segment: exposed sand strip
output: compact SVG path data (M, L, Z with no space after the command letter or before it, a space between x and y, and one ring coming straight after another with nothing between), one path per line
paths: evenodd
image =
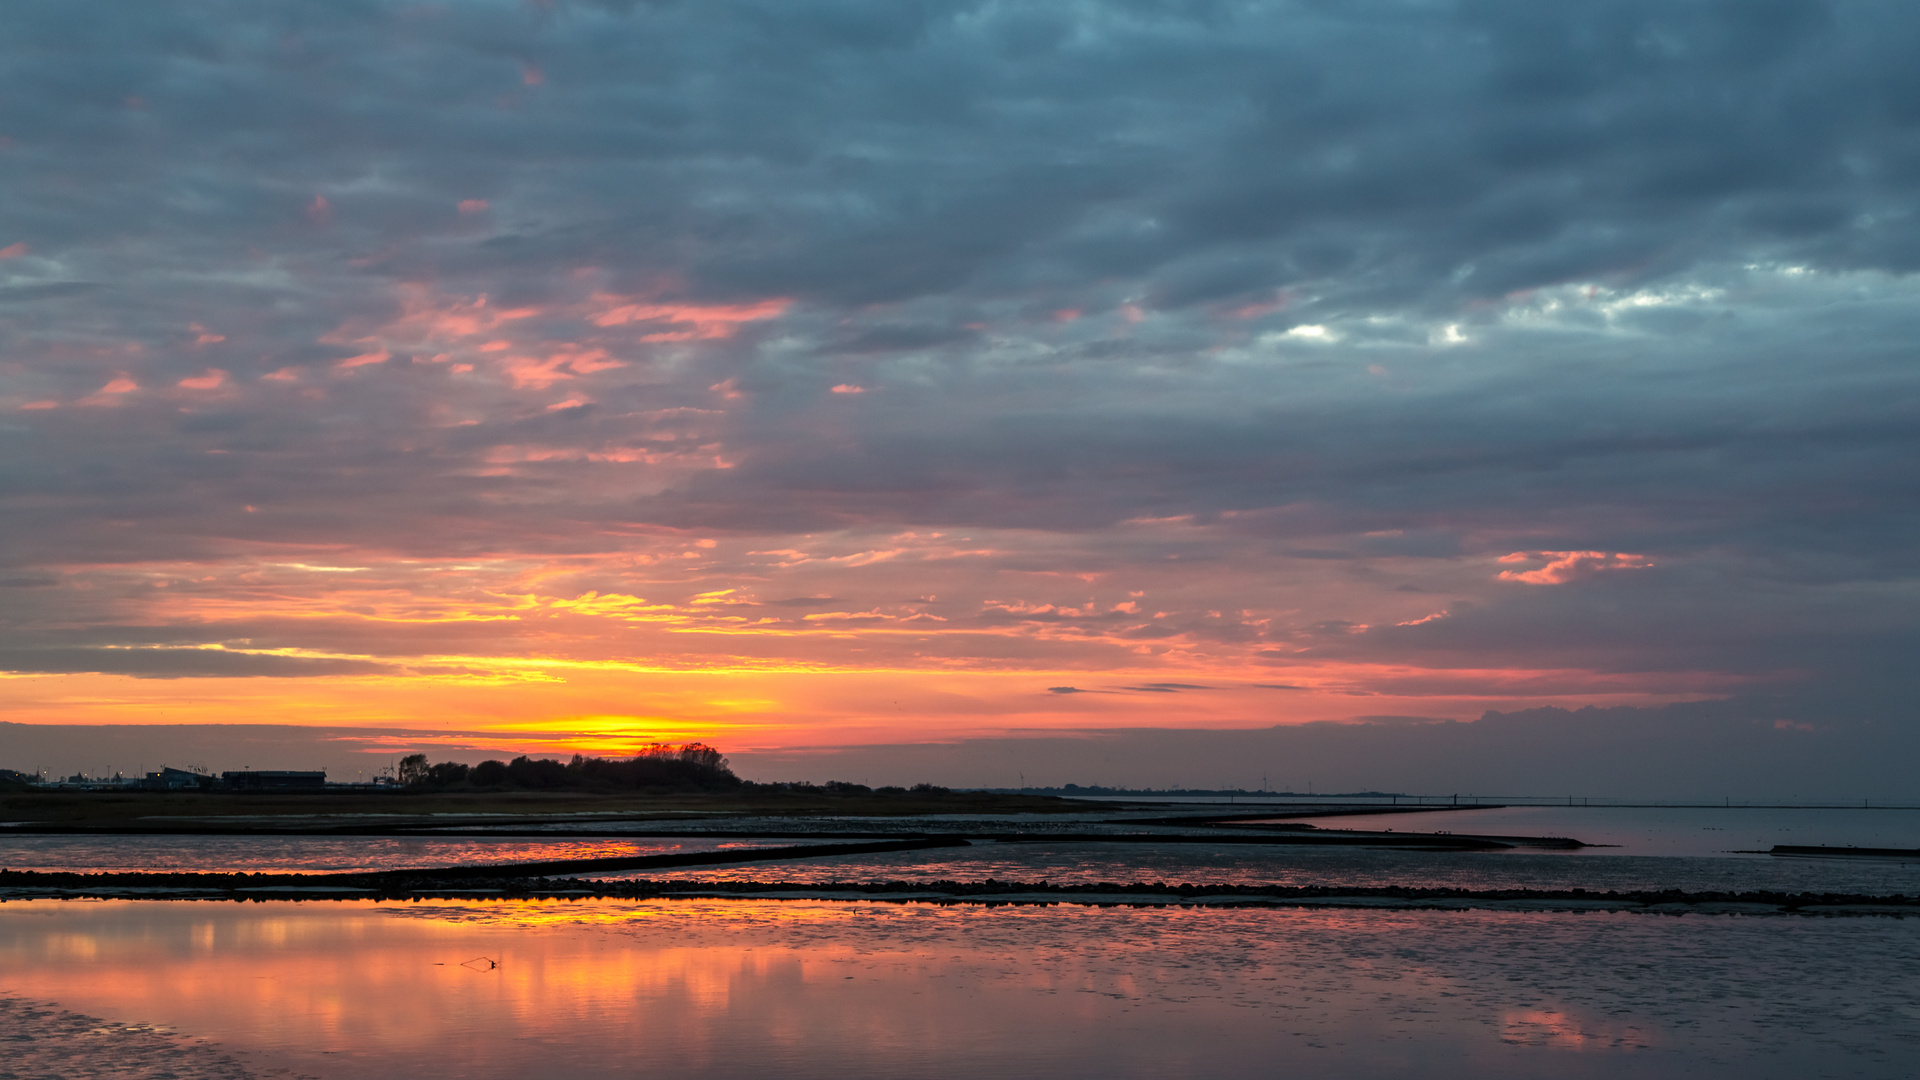
M0 996L0 1080L151 1080L163 1077L173 1080L265 1080L270 1077L303 1080L312 1078L283 1068L255 1072L218 1046L147 1024L121 1024L63 1010L54 1005Z

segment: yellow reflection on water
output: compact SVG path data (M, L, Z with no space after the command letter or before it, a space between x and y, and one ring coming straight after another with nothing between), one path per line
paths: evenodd
M56 933L45 936L42 957L52 962L72 961L90 961L97 958L100 950L98 942L90 934Z

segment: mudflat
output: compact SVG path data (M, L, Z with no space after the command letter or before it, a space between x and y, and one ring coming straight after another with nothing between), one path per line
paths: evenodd
M61 1009L57 1006L10 997L0 997L0 1029L6 1030L6 1059L0 1066L0 1077L57 1077L66 1080L125 1080L166 1077L176 1080L264 1080L268 1077L302 1080L312 1079L286 1068L253 1068L220 1046L147 1023L119 1023Z
M83 831L181 831L196 825L224 832L334 832L351 822L363 825L378 820L485 818L561 818L578 815L717 816L822 816L887 817L938 814L1059 814L1087 812L1090 804L1056 797L965 792L832 794L771 788L729 792L612 793L519 791L242 793L22 791L0 795L0 824L70 827Z

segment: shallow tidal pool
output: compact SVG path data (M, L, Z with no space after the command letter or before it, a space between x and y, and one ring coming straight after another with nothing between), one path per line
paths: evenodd
M1130 1077L1902 1077L1920 1073L1920 919L1449 911L944 906L918 903L693 900L641 902L190 902L38 900L0 904L0 995L216 1044L255 1072L344 1077Z

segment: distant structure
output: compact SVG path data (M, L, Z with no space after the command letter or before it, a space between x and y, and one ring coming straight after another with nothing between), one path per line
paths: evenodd
M150 791L169 792L268 792L346 790L374 791L395 786L389 777L363 783L327 783L325 771L261 770L226 771L217 776L194 769L163 768L137 777L127 777L117 772L110 777L94 777L82 773L51 779L40 774L0 768L0 784L20 785L45 790L104 792Z
M164 767L160 771L146 773L138 786L144 790L170 791L189 790L211 790L218 784L213 776L193 771Z
M229 791L278 791L301 790L320 791L326 788L326 771L244 770L222 772L221 777L222 785Z
M83 773L76 773L68 777L56 779L41 785L66 790L100 791L124 789L138 785L139 781L128 779L116 771L111 778L101 777L91 777Z

